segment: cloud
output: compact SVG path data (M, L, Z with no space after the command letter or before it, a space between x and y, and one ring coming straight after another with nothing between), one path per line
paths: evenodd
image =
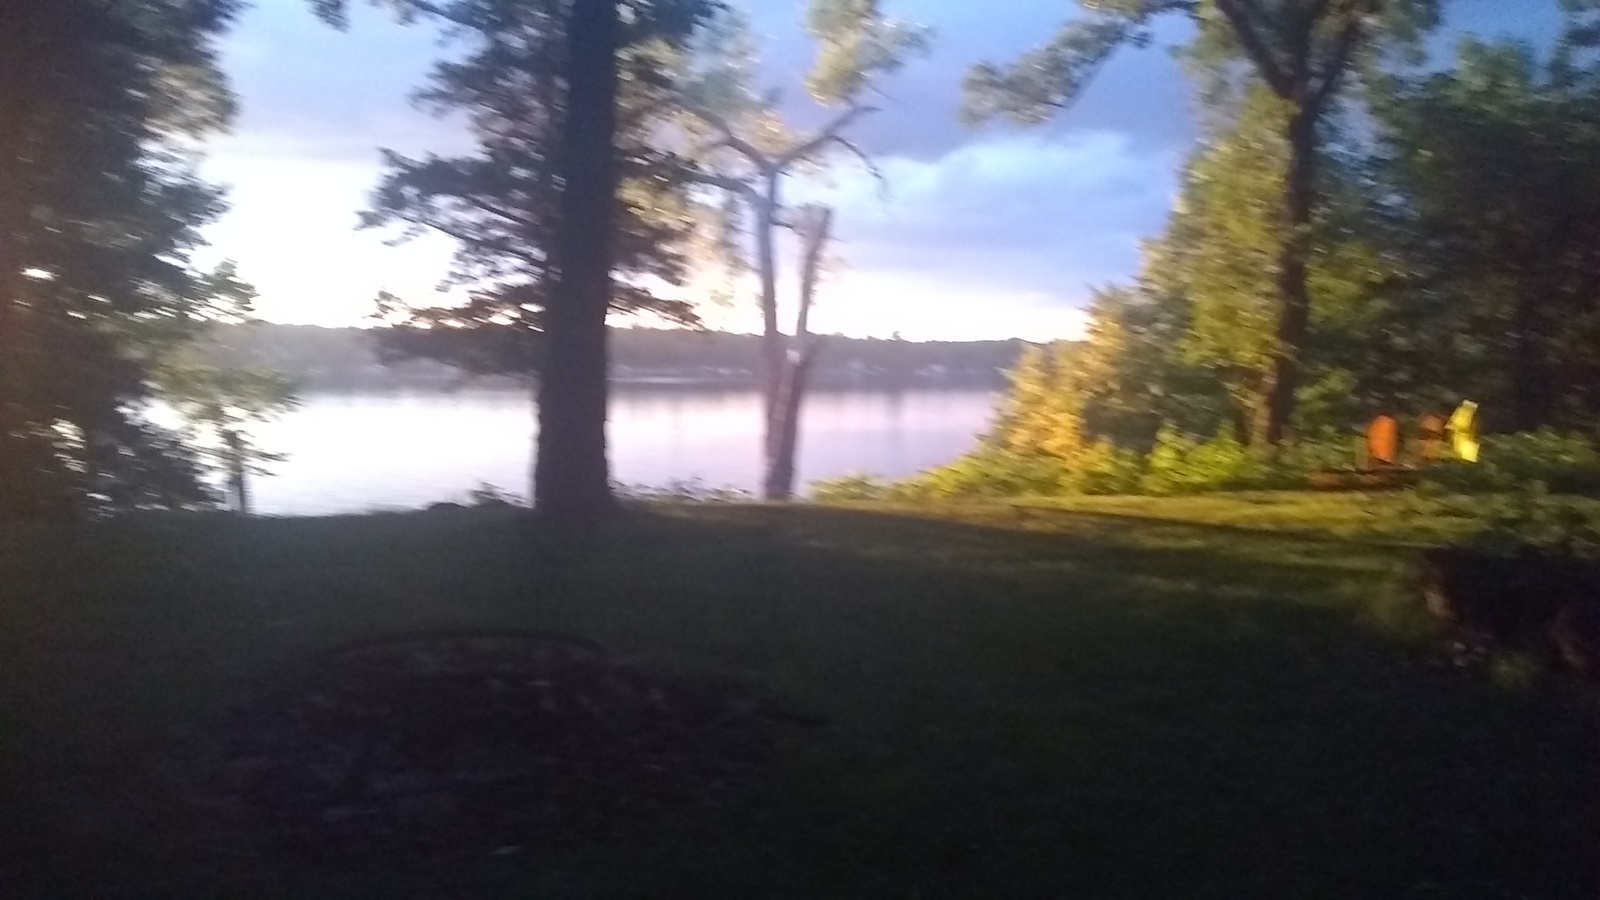
M309 12L309 3L283 0L250 7L221 48L224 68L240 101L240 116L224 149L328 160L375 162L379 146L414 153L427 149L450 151L470 146L459 121L440 120L412 106L408 97L423 83L436 60L445 52L438 31L425 25L404 26L360 0L351 3L351 28L340 32L320 22Z
M1057 297L1064 304L1080 304L1092 286L1123 278L1137 266L1139 241L1160 231L1173 196L1179 151L1141 147L1123 134L1093 131L1053 141L1040 137L1015 137L958 147L935 161L893 158L882 165L890 193L883 199L871 177L855 170L840 177L835 187L817 194L839 209L841 252L852 267L936 280L941 284Z
M859 170L841 170L831 186L797 183L789 188L793 201L831 203L838 213L835 259L813 320L818 331L881 336L897 331L912 339L961 339L1021 336L1036 340L1079 336L1092 288L1125 279L1137 267L1140 242L1162 229L1175 187L1176 152L1141 148L1123 135L1102 132L1076 135L1064 141L1014 137L959 147L935 160L890 158L881 165L891 193L885 198L871 176ZM719 327L753 331L759 324L751 301L756 285L747 282L740 291L745 300L732 309L714 311L710 317ZM793 295L795 258L786 232L779 294L786 301Z
M884 4L890 17L932 28L931 48L927 57L913 60L884 84L879 113L858 128L862 143L875 152L922 159L940 157L953 148L1000 134L1015 134L1018 129L1001 124L974 131L959 122L963 78L972 66L983 61L1006 63L1049 41L1075 10L1075 3L977 2L970 0L900 0ZM1118 132L1139 146L1166 147L1189 143L1194 133L1189 111L1190 89L1168 48L1184 41L1190 28L1175 17L1158 28L1158 41L1149 49L1124 49L1103 69L1082 97L1043 132L1059 135L1081 130ZM750 3L754 31L763 38L762 51L769 85L782 89L789 112L802 123L814 123L826 116L804 97L803 74L811 64L813 49L804 28L803 3Z
M837 205L844 265L829 287L817 320L822 330L932 337L1070 334L1091 286L1122 280L1137 268L1139 241L1159 232L1170 206L1177 168L1193 137L1189 88L1166 48L1186 36L1182 21L1171 21L1155 48L1118 53L1076 104L1047 126L1026 132L1004 125L969 131L957 119L962 76L978 60L1008 61L1046 41L1078 5L1065 0L889 0L891 15L935 27L933 51L886 84L880 113L860 123L857 135L886 171L893 192L886 201L862 171L842 169L833 185L796 191ZM348 33L318 23L301 0L275 0L252 7L224 46L224 63L243 107L234 135L216 143L208 174L234 186L232 213L211 231L216 255L234 256L262 291L262 310L277 319L334 323L360 318L379 286L415 296L426 294L444 271L449 242L434 240L396 249L384 247L376 235L353 233L354 218L379 175L377 148L386 146L410 154L463 152L471 145L459 121L439 120L412 108L407 99L445 49L428 26L398 26L386 13L355 1ZM773 82L784 85L797 115L813 120L825 114L801 101L811 49L803 27L803 0L748 0ZM1544 34L1553 31L1553 1L1464 0L1455 6L1452 32Z

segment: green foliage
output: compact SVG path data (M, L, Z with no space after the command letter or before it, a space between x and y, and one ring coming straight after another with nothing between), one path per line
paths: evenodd
M707 189L695 208L702 242L730 284L748 268L756 274L758 309L762 318L763 496L776 501L791 495L800 416L809 368L821 344L808 333L809 316L833 232L833 209L816 205L785 202L785 188L794 178L823 171L841 152L859 160L881 181L881 173L848 133L852 125L875 110L866 103L883 78L926 49L925 32L885 17L877 0L811 0L808 23L818 56L807 85L814 100L834 110L826 121L802 133L788 121L777 90L761 92L755 83L754 46L742 16L735 9L720 6L721 22L713 17L709 40L684 60L677 96L679 137L688 145L695 164L694 177ZM799 283L792 330L779 325L779 228L788 228L798 240Z
M1147 453L1119 447L1107 440L1095 441L1065 456L1011 449L991 443L952 464L892 485L868 481L832 485L839 499L929 499L955 497L1040 496L1123 494L1170 496L1222 492L1306 489L1313 473L1351 470L1362 457L1362 437L1334 430L1312 433L1269 454L1245 446L1229 430L1205 441L1172 426L1161 427ZM1537 432L1484 436L1481 461L1474 465L1446 460L1423 465L1418 482L1422 496L1455 493L1488 494L1546 488L1562 493L1600 493L1600 449L1588 436L1545 430ZM1038 443L1048 444L1047 436L1038 436Z
M1057 481L1057 492L1091 495L1108 495L1137 493L1146 474L1145 460L1137 451L1120 448L1111 442L1102 440L1096 442L1074 458L1071 465Z
M1531 486L1509 493L1488 497L1477 506L1477 525L1467 538L1459 542L1460 546L1501 556L1514 556L1531 550L1556 556L1593 559L1600 556L1600 521L1593 509L1574 503L1571 499L1551 494L1543 483L1534 482Z
M508 4L494 0L456 0L415 10L439 19L465 55L439 63L415 99L437 116L466 114L478 149L468 156L413 159L385 150L386 173L362 218L362 227L395 229L401 239L434 230L457 242L450 282L469 289L466 302L450 305L412 304L386 293L379 298L379 317L395 327L380 334L389 358L423 357L443 361L473 375L528 375L539 369L542 313L554 283L549 267L561 230L561 159L551 149L561 138L566 106L565 26L557 0L537 0ZM658 297L640 285L652 281L678 285L686 276L685 246L688 236L686 162L665 149L661 138L673 85L669 75L708 5L694 0L633 4L621 65L616 155L621 179L612 308L621 313L650 312L688 324L698 321L690 303Z
M0 5L0 246L0 518L73 515L134 507L203 505L209 500L194 451L149 417L152 364L160 349L187 339L204 320L211 285L191 263L202 229L223 210L219 192L196 177L195 140L225 126L233 105L216 62L216 41L238 9L231 0L184 2L64 0Z
M1008 67L984 62L970 71L965 82L966 101L961 114L969 124L1000 117L1007 117L1026 124L1041 124L1074 101L1115 51L1124 45L1145 46L1152 40L1151 20L1163 13L1193 9L1195 4L1186 0L1091 0L1082 4L1092 15L1071 22L1042 47L1028 53Z
M1241 419L1253 423L1264 413L1265 389L1277 346L1275 331L1278 309L1278 253L1285 224L1281 201L1288 148L1282 139L1284 105L1264 89L1254 92L1236 124L1203 147L1188 167L1181 207L1175 211L1167 235L1183 258L1181 277L1192 308L1190 328L1181 348L1190 362L1218 373Z
M1227 431L1205 441L1171 427L1161 428L1148 452L1119 447L1107 440L1096 441L1067 457L1022 453L988 445L952 463L895 484L858 479L827 484L818 500L919 500L1008 497L1054 497L1092 495L1182 496L1208 493L1306 489L1313 473L1328 469L1348 469L1356 462L1358 440L1330 434L1282 446L1274 455L1252 450Z
M1168 428L1158 434L1157 443L1146 458L1146 471L1139 484L1140 492L1155 495L1199 493L1216 490L1246 489L1260 486L1251 482L1256 469L1255 461L1241 444L1231 436L1221 436L1211 441L1199 442Z
M1009 68L979 67L969 81L969 114L1038 121L1070 103L1117 46L1148 42L1156 15L1190 15L1199 28L1184 55L1207 104L1203 143L1186 168L1181 198L1162 238L1148 245L1136 283L1097 294L1087 341L1065 357L1024 361L991 438L996 447L1056 460L1066 473L1090 471L1089 450L1102 440L1144 456L1141 491L1184 492L1223 486L1298 484L1311 470L1348 468L1359 457L1349 438L1379 412L1406 417L1451 409L1466 396L1484 403L1494 458L1478 466L1437 466L1426 478L1477 492L1543 481L1563 490L1593 490L1584 441L1543 434L1497 438L1494 431L1594 431L1600 418L1600 255L1600 182L1590 161L1600 155L1600 64L1592 50L1593 1L1572 3L1572 26L1556 53L1542 60L1531 48L1465 43L1455 70L1406 70L1442 3L1328 4L1110 0L1082 4L1088 14L1067 24L1053 43ZM1296 359L1293 435L1267 465L1238 443L1273 442L1287 346ZM1304 330L1295 335L1288 316L1295 233L1305 236ZM1341 80L1358 87L1376 128L1375 142L1336 113ZM1307 223L1290 222L1289 198L1315 195ZM1067 475L1062 490L1082 489Z
M1314 472L1349 468L1356 457L1354 442L1330 435L1283 445L1274 453L1255 451L1239 442L1232 434L1224 433L1206 441L1197 441L1168 428L1146 461L1146 473L1139 486L1141 493L1158 496L1208 493L1274 490L1304 490Z
M1474 464L1444 460L1424 468L1423 477L1426 482L1439 488L1462 492L1519 491L1539 486L1562 493L1600 493L1600 450L1589 436L1542 429L1538 431L1486 436L1481 441L1481 460Z
M780 221L797 211L783 200L783 188L793 177L819 174L843 156L862 162L877 175L877 169L850 137L850 129L859 119L876 111L866 104L885 78L928 49L928 31L886 16L877 0L811 0L806 18L817 56L806 85L814 100L835 111L829 120L805 132L785 120L781 89L760 84L759 47L739 3L719 5L676 66L673 102L679 111L673 122L695 165L694 176L707 192L693 208L701 262L722 267L730 280L753 269L762 283L761 307L775 319L777 271L775 232Z
M1454 345L1441 343L1440 350L1458 354L1462 389L1500 414L1491 425L1500 429L1589 428L1600 413L1600 397L1592 390L1600 378L1600 289L1600 171L1591 163L1600 153L1600 68L1565 58L1543 63L1533 48L1515 44L1489 45L1469 40L1461 46L1455 69L1392 82L1393 92L1375 106L1384 127L1381 176L1389 182L1391 195L1404 199L1394 213L1410 262L1435 306L1450 311Z
M709 486L701 478L673 479L661 485L617 484L613 488L621 499L645 502L688 503L740 503L751 502L754 498L750 492L739 488Z
M854 474L816 482L811 485L810 498L815 502L827 504L865 502L885 500L891 496L894 485L876 476L864 474Z
M929 35L926 29L886 18L881 13L879 0L812 0L808 13L808 28L817 42L817 60L807 79L807 87L814 99L823 104L833 104L853 100L870 87L875 80L899 70L910 57L927 52Z
M1353 0L1339 4L1319 0L1081 0L1087 14L1065 24L1050 42L1007 69L984 63L973 70L967 82L967 119L975 122L1001 115L1036 125L1072 102L1119 46L1148 44L1154 19L1170 13L1186 16L1196 28L1184 56L1199 79L1206 110L1227 124L1233 138L1196 161L1190 193L1205 224L1198 233L1215 241L1193 255L1194 329L1191 352L1220 370L1237 407L1238 424L1251 426L1256 440L1277 446L1290 432L1310 338L1316 220L1325 200L1317 172L1328 153L1329 126L1337 116L1341 91L1360 73L1374 76L1376 63L1396 49L1415 48L1422 32L1436 23L1440 0Z
M993 498L1052 494L1058 491L1066 470L1061 460L1048 456L1026 455L999 449L982 449L951 464L929 471L895 485L889 496L893 499L954 499Z
M207 297L203 327L185 327L177 336L163 339L159 332L172 329L160 322L146 328L137 344L150 354L149 383L154 395L178 414L184 423L180 431L188 444L199 451L198 459L213 471L223 473L252 471L264 475L262 463L280 461L283 456L249 444L249 427L292 409L296 402L290 380L270 367L258 365L234 365L219 361L210 340L218 326L241 326L249 321L255 289L239 280L230 261L204 279Z

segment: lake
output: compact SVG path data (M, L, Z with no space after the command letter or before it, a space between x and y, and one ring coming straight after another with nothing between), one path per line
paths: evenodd
M534 421L532 402L520 391L463 390L446 393L316 393L305 395L298 410L256 429L256 442L265 450L289 454L285 461L268 465L273 474L252 479L255 511L272 515L315 515L417 507L444 500L464 501L468 492L485 484L522 498L527 492ZM988 390L816 391L805 408L798 467L801 484L859 472L897 479L953 460L971 448L977 436L987 428L998 395ZM613 393L610 427L612 476L623 484L661 486L680 481L697 481L706 486L753 490L759 482L759 400L754 390L621 387Z

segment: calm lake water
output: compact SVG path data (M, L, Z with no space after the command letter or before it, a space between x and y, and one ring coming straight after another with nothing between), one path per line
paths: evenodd
M522 392L465 390L451 393L350 393L306 395L296 411L256 430L262 449L289 454L287 461L271 464L272 475L252 480L256 511L273 515L315 515L423 506L441 500L459 500L484 483L518 496L526 496L534 425L532 405ZM996 394L983 390L817 392L807 399L798 471L802 484L857 472L897 478L949 462L968 450L990 420ZM663 486L675 481L697 480L708 487L755 488L759 477L758 397L752 390L621 388L613 396L610 431L613 477L624 484Z

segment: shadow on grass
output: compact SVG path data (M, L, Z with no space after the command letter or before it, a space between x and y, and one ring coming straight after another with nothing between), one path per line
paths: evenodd
M1404 554L1382 547L1301 536L1073 514L1007 522L813 508L665 507L625 517L584 542L545 532L516 513L476 511L316 520L164 518L21 536L0 565L9 593L0 640L0 680L16 728L0 738L7 815L45 823L9 852L39 896L181 896L968 897L1595 897L1600 830L1600 756L1586 699L1558 688L1503 692L1426 665L1410 644ZM159 759L251 680L291 666L314 650L366 634L440 625L534 625L589 635L626 654L754 679L829 714L833 733L792 746L768 808L733 821L651 823L609 845L491 859L452 871L313 871L187 847L188 825L166 799Z

